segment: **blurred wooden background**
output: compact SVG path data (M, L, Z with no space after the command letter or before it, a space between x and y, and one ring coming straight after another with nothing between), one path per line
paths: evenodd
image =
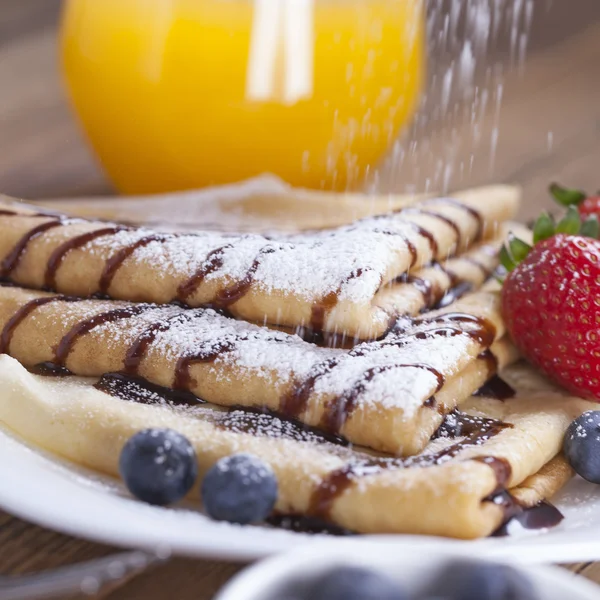
M591 190L600 189L600 0L535 0L536 12L525 71L507 76L499 125L500 134L493 172L489 167L491 160L489 144L479 147L472 174L460 184L472 185L493 181L519 182L526 190L525 216L533 215L546 200L545 188L550 180L556 179ZM56 42L60 0L0 0L0 191L20 197L35 198L112 193L111 188L85 144L69 111L60 82ZM0 512L0 572L4 574L38 570L106 554L113 549L77 540L36 527ZM204 561L176 560L106 596L113 600L142 598L149 600L171 596L179 600L208 599L237 570L236 566ZM570 568L600 582L600 565L582 564ZM494 125L493 116L482 122L484 140ZM399 189L403 185L401 168L395 180ZM423 180L430 174L425 168L419 177Z

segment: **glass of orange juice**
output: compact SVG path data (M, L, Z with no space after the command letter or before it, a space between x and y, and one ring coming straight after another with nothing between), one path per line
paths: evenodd
M124 193L154 193L234 182L269 171L296 186L326 189L355 189L381 158L414 111L424 77L424 0L65 0L62 28L62 55L70 97L87 136L115 186Z

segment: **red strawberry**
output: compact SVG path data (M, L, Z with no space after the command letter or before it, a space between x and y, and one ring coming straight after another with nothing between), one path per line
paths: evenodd
M556 382L577 395L600 401L600 241L597 242L598 222L595 217L585 222L582 227L576 208L571 207L567 216L556 227L546 214L538 220L534 229L534 247L513 238L503 249L501 255L503 265L510 271L504 282L502 290L502 310L508 331L523 355Z
M600 191L596 196L591 196L582 191L576 190L566 189L555 183L550 186L550 193L558 203L564 206L577 206L581 218L584 219L594 215L600 219Z
M585 199L578 207L579 212L582 219L585 219L593 215L600 219L600 196L592 196Z

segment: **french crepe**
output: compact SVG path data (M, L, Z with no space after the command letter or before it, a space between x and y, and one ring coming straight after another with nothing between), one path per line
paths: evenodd
M210 306L225 310L239 319L291 328L304 327L362 339L374 339L384 335L393 316L384 308L402 303L404 289L397 285L412 271L463 253L476 243L494 236L501 224L513 217L518 207L520 194L517 188L498 186L463 193L454 197L427 199L394 212L363 218L351 224L331 229L270 237L254 234L240 235L210 231L177 234L154 232L147 229L43 213L37 208L16 204L7 198L0 206L0 277L21 286L79 296L104 295L112 299L163 304L175 301L190 307ZM385 301L378 301L380 291Z
M350 350L315 346L294 335L229 318L211 309L188 309L172 305L165 306L76 298L6 286L0 288L0 352L11 355L28 368L51 362L52 368L83 376L98 376L112 372L123 372L161 386L187 392L212 403L225 406L264 407L341 436L354 443L395 454L408 455L421 450L444 417L490 377L517 358L517 352L504 335L504 326L500 316L498 291L483 289L466 295L449 306L412 319L399 321L382 340L361 343Z
M94 388L94 380L71 377L55 378L34 376L13 359L3 355L0 359L0 377L4 384L0 396L0 422L22 437L51 452L78 464L117 477L120 450L131 435L147 427L169 427L187 436L196 450L201 476L218 460L233 453L250 452L272 465L280 487L276 509L279 513L317 517L359 533L402 533L436 535L468 539L490 535L507 519L507 509L530 507L551 496L567 482L573 473L559 453L563 436L571 420L592 406L560 391L523 363L504 370L501 377L516 391L514 397L500 400L478 394L462 406L460 415L475 424L474 430L455 437L436 437L420 454L401 460L372 453L365 449L335 444L319 434L271 416L247 413L239 410L227 411L211 405L176 406L150 396L135 403Z

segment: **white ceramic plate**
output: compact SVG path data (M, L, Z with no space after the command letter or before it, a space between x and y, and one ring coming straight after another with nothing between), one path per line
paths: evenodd
M37 524L79 537L120 546L169 549L176 554L232 560L253 560L288 550L307 542L328 543L332 539L326 536L311 536L274 529L236 526L212 521L190 507L160 508L149 506L128 497L120 483L61 461L30 447L7 432L0 430L0 508ZM549 531L469 542L423 537L395 536L364 536L359 539L385 544L393 552L410 541L411 547L439 548L444 547L476 556L502 556L516 558L522 563L565 562L600 560L600 488L575 478L554 502L567 517L561 525Z
M287 597L284 590L291 580L307 581L335 566L350 565L365 567L384 573L400 583L407 592L421 597L424 588L457 552L447 550L415 549L412 544L397 544L393 552L376 544L350 542L343 544L334 541L326 546L314 547L310 545L299 550L264 561L244 571L233 579L214 600L264 600ZM600 587L563 569L534 567L523 568L515 565L533 584L542 600L598 600L600 596Z

